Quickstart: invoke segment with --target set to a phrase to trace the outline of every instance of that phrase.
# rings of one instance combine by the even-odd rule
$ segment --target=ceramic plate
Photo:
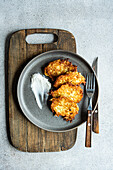
[[[87,117],[88,98],[85,92],[85,88],[84,85],[80,85],[84,91],[84,95],[82,99],[78,104],[79,108],[79,112],[75,117],[75,119],[71,122],[73,123],[67,122],[61,117],[55,117],[53,113],[51,111],[47,104],[43,105],[43,110],[39,109],[38,105],[37,104],[33,93],[30,86],[30,79],[33,74],[38,72],[43,75],[43,72],[44,68],[48,63],[57,59],[64,59],[68,58],[72,63],[72,64],[77,65],[77,69],[79,73],[80,72],[84,75],[87,73],[92,73],[94,72],[90,65],[89,65],[87,61],[80,56],[75,53],[69,52],[70,51],[59,50],[55,50],[47,52],[41,54],[37,56],[28,63],[24,69],[21,74],[18,82],[17,93],[19,103],[22,110],[25,115],[32,123],[41,128],[48,131],[59,132],[63,132],[74,129],[86,121]],[[97,104],[98,98],[98,85],[97,76],[96,78],[96,87],[94,96],[93,101],[93,112],[95,109]]]

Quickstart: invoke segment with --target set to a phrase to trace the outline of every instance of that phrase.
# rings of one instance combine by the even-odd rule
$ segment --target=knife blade
[[[99,133],[99,116],[98,103],[97,106],[93,114],[93,119],[92,128],[93,132],[98,133]],[[98,74],[98,56],[93,62],[92,67],[96,74],[97,76]]]

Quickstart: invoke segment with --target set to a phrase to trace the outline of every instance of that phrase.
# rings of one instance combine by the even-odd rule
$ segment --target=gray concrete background
[[[113,71],[113,0],[78,0],[80,1],[72,0],[6,0],[0,0],[0,81],[1,79],[0,88],[0,169],[3,170],[29,170],[33,169],[46,170],[80,170],[84,169],[89,170],[109,170],[113,169],[113,100],[113,81],[112,77]],[[94,58],[98,56],[99,58],[99,72],[100,94],[100,101],[99,105],[100,109],[100,134],[93,134],[93,145],[91,149],[85,148],[85,124],[79,127],[77,141],[73,148],[69,150],[64,152],[50,153],[27,153],[21,152],[17,150],[10,145],[8,141],[6,132],[5,111],[5,94],[4,90],[5,85],[4,80],[4,54],[5,40],[7,35],[11,32],[25,28],[54,28],[65,29],[73,33],[76,39],[77,45],[77,52],[87,60],[91,64]]]

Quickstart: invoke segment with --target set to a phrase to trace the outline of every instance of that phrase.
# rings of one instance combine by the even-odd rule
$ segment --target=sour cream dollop
[[[43,76],[39,73],[36,73],[32,75],[31,80],[31,88],[33,92],[37,103],[40,109],[42,109],[42,103],[46,101],[47,101],[49,93],[48,95],[48,93],[51,87],[51,84],[48,80],[48,79]]]

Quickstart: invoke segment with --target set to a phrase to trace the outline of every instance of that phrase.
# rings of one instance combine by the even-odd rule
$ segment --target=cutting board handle
[[[48,44],[55,44],[58,40],[58,30],[54,29],[27,29],[26,31],[25,29],[26,35],[25,39],[28,35],[37,34],[53,34],[54,35],[54,39],[53,42],[49,43],[45,43]]]
[[[25,30],[28,32],[28,36],[29,34],[38,33],[43,33],[56,34],[58,37],[58,31],[55,29],[46,29],[40,28],[42,29],[29,29]]]

